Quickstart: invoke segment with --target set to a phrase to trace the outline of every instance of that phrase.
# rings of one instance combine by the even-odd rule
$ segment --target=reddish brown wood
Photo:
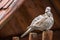
[[[0,17],[2,13],[3,16],[1,17],[1,19],[0,19],[0,30],[2,27],[11,18],[12,14],[18,8],[18,6],[22,4],[22,2],[25,1],[23,0],[21,1],[21,0],[14,0],[14,1],[13,0],[10,0],[5,6],[3,6],[3,8],[7,8],[7,9],[2,9],[0,10]],[[13,3],[11,4],[11,3]],[[8,7],[9,6],[9,7]],[[8,7],[8,8],[7,7]],[[4,14],[4,15],[3,14]]]
[[[6,23],[0,31],[0,37],[3,37],[12,36],[24,33],[26,30],[27,26],[29,26],[32,20],[37,16],[44,13],[44,11],[47,6],[51,6],[53,15],[54,17],[54,22],[55,22],[53,27],[52,28],[53,32],[54,30],[54,38],[52,39],[56,40],[60,40],[60,36],[59,38],[60,34],[60,30],[59,32],[60,28],[60,17],[59,12],[58,14],[54,7],[49,0],[28,0],[26,1],[20,6],[19,7],[21,8],[17,8],[17,10],[12,13],[14,13],[12,19]],[[23,40],[29,40],[27,39],[28,37],[27,35],[26,37],[21,39],[21,40],[25,39]],[[41,36],[40,39],[41,40]],[[39,33],[40,33],[40,32],[39,31]]]
[[[29,36],[29,40],[38,40],[38,38],[37,33],[30,33]]]
[[[47,31],[43,31],[42,36],[42,40],[52,40],[53,38],[53,31],[49,30]]]

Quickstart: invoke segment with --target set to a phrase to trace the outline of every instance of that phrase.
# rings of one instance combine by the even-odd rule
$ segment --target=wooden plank
[[[30,33],[29,36],[29,40],[38,40],[38,38],[37,33]]]
[[[49,30],[47,31],[43,31],[42,36],[42,40],[52,40],[53,36],[53,31]]]
[[[17,0],[19,1],[15,0],[14,1],[9,7],[10,8],[8,8],[4,10],[0,10],[0,16],[1,14],[0,19],[0,30],[6,22],[11,18],[11,16],[16,9],[22,4],[24,0]],[[8,6],[3,7],[6,8]],[[11,0],[11,1],[12,1],[13,0]]]

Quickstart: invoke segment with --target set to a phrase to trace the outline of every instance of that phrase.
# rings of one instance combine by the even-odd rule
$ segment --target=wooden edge
[[[43,31],[42,36],[42,40],[52,40],[53,36],[53,31],[51,30],[47,31]]]
[[[29,36],[29,40],[38,40],[38,38],[37,33],[30,33]]]
[[[12,4],[8,9],[10,10],[7,12],[7,15],[0,21],[0,27],[1,27],[0,30],[3,26],[8,20],[11,17],[12,14],[19,6],[22,5],[23,2],[24,2],[24,0],[18,0],[17,3],[13,6]],[[12,7],[13,6],[13,7]],[[10,9],[9,8],[10,8]]]

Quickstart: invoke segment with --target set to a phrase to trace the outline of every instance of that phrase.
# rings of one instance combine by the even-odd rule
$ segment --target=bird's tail
[[[30,31],[31,33],[32,28],[29,28],[25,33],[21,35],[21,38],[28,34]]]

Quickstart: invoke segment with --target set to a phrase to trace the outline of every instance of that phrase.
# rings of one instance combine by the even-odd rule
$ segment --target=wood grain
[[[30,33],[29,36],[29,40],[38,40],[38,38],[37,33]]]
[[[54,17],[54,21],[55,21],[54,26],[51,28],[54,31],[54,39],[53,40],[59,40],[60,38],[59,37],[60,34],[59,33],[60,33],[60,22],[59,21],[60,21],[60,16],[59,13],[57,13],[57,12],[52,4],[50,1],[50,0],[28,0],[23,3],[20,8],[17,9],[16,11],[14,12],[13,16],[10,21],[10,20],[4,25],[4,27],[0,30],[0,37],[8,37],[8,36],[21,35],[22,33],[26,31],[26,27],[29,26],[31,22],[37,16],[41,14],[44,14],[45,9],[47,6],[50,6],[52,8],[52,12]],[[28,36],[25,37],[25,38],[21,39],[22,40],[24,39],[24,40],[26,40],[26,38],[28,38]],[[41,33],[41,32],[38,32]],[[58,30],[56,31],[56,30]],[[40,38],[41,39],[41,38]],[[27,40],[28,40],[28,39]]]
[[[42,40],[53,40],[53,31],[49,30],[47,31],[43,31],[42,36]]]

